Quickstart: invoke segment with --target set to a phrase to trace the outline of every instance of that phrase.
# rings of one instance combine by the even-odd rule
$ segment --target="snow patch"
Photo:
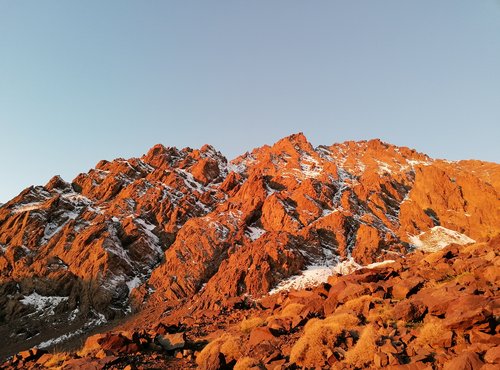
[[[278,191],[272,188],[267,184],[265,185],[267,196],[269,196],[273,194],[278,192]]]
[[[256,227],[251,227],[249,226],[245,232],[246,235],[253,241],[257,240],[258,239],[267,232],[266,231],[266,230]]]
[[[307,178],[315,178],[321,175],[323,171],[323,167],[321,166],[317,160],[310,155],[306,153],[300,158],[300,171],[298,170],[301,174]]]
[[[160,256],[163,252],[161,247],[159,238],[152,232],[156,227],[155,225],[151,224],[140,218],[135,218],[135,223],[141,226],[143,230],[147,237],[147,242],[149,247],[153,250]]]
[[[325,161],[333,162],[333,158],[331,156],[332,152],[326,147],[324,146],[320,146],[316,148],[315,147],[315,151],[321,158],[327,160]]]
[[[211,212],[212,210],[211,208],[205,205],[205,204],[198,200],[196,200],[196,206],[200,209],[207,214]]]
[[[196,191],[201,194],[205,193],[208,190],[204,186],[197,181],[192,174],[182,169],[175,169],[175,172],[180,175],[180,176],[183,180],[187,188],[193,191]]]
[[[322,212],[322,214],[320,218],[323,217],[325,217],[333,213],[338,211],[339,210],[335,210],[323,209]]]
[[[29,203],[17,206],[12,209],[12,213],[20,213],[35,210],[40,209],[43,203],[44,202],[31,202],[33,203]]]
[[[374,263],[364,266],[355,262],[353,258],[350,258],[346,260],[330,266],[320,265],[309,265],[300,275],[296,275],[282,281],[273,289],[269,293],[269,295],[275,294],[284,291],[288,291],[292,289],[296,289],[298,290],[319,285],[319,284],[327,282],[329,276],[336,274],[346,275],[360,269],[364,268],[371,269],[396,262],[393,260],[388,260]]]
[[[376,161],[378,164],[378,172],[376,172],[380,175],[382,175],[386,173],[392,174],[392,170],[389,165],[385,162],[380,161],[376,160]]]
[[[338,189],[334,196],[332,200],[334,207],[339,207],[342,196],[344,192],[350,188],[348,181],[349,181],[351,177],[349,173],[343,169],[339,168],[338,169],[338,176],[339,178],[337,183],[337,187]]]
[[[240,174],[242,174],[246,171],[246,167],[244,163],[234,164],[236,163],[229,162],[226,167],[228,173],[233,172]]]
[[[317,285],[323,283],[327,281],[328,277],[332,275],[332,268],[327,266],[312,265],[303,270],[301,275],[296,275],[282,281],[273,289],[269,293],[269,295],[275,294],[284,291],[288,291],[292,289],[304,289],[308,287]]]
[[[467,245],[468,244],[475,243],[475,241],[466,235],[453,230],[448,229],[441,226],[435,226],[429,230],[418,235],[409,237],[411,244],[417,249],[429,252],[436,252],[446,247],[451,244]]]
[[[19,301],[24,305],[26,305],[34,307],[37,313],[41,313],[44,316],[50,316],[55,314],[54,310],[59,304],[68,300],[68,297],[56,296],[42,296],[35,292],[32,293],[32,294],[24,296],[25,297]]]
[[[131,280],[127,282],[126,283],[127,287],[128,285],[129,292],[136,288],[142,283],[140,278],[136,276]]]
[[[74,332],[71,332],[63,335],[43,342],[34,347],[44,349],[49,347],[66,341],[70,339],[75,336],[79,335],[83,333],[83,329],[79,329]]]
[[[44,236],[42,237],[41,244],[43,245],[47,243],[52,237],[59,233],[70,220],[75,220],[79,216],[79,212],[69,211],[59,217],[64,221],[59,225],[54,222],[49,222],[45,227],[44,232]]]
[[[71,193],[62,194],[62,198],[66,199],[71,202],[90,204],[92,204],[92,201],[86,197],[78,193],[73,192]]]
[[[406,162],[412,167],[414,167],[416,165],[420,165],[427,166],[431,164],[431,161],[427,161],[413,160],[407,160]]]
[[[397,262],[394,260],[383,260],[385,261],[377,262],[364,266],[363,268],[373,269],[376,268],[380,267]]]
[[[93,312],[97,317],[87,322],[82,328],[77,330],[73,332],[67,333],[58,337],[45,341],[34,347],[36,348],[44,349],[54,345],[59,344],[68,340],[78,335],[80,335],[95,327],[99,326],[107,322],[103,314]]]
[[[209,223],[209,227],[214,229],[218,232],[220,240],[226,240],[229,234],[230,230],[219,222],[212,221]]]
[[[71,311],[71,312],[68,317],[69,322],[70,321],[74,321],[80,312],[78,308],[74,309],[76,310]]]

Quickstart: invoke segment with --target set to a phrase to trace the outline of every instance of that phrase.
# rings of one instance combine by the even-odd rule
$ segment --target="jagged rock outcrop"
[[[88,329],[94,324],[126,315],[132,310],[181,306],[185,302],[200,309],[222,309],[233,304],[235,297],[246,296],[256,300],[285,279],[312,265],[332,266],[349,258],[364,265],[406,253],[415,247],[433,249],[440,243],[458,242],[464,244],[490,240],[500,233],[499,164],[476,161],[450,162],[431,158],[408,148],[398,147],[376,140],[313,147],[302,134],[295,134],[229,161],[208,144],[199,150],[170,148],[158,144],[140,158],[101,161],[87,173],[80,174],[70,183],[56,176],[44,186],[31,187],[0,207],[0,334],[5,333],[19,346],[28,346],[52,339],[46,334],[48,326],[59,328],[62,336],[69,320],[73,332]]]

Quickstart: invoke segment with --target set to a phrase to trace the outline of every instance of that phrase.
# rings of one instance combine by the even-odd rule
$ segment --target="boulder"
[[[465,296],[461,296],[451,302],[450,303],[445,315],[446,319],[446,326],[451,329],[456,329],[460,328],[464,329],[468,329],[475,325],[486,322],[492,314],[491,301],[484,297],[476,295],[467,295]]]
[[[19,353],[18,356],[23,362],[26,362],[37,361],[42,355],[47,354],[47,351],[37,348],[31,348],[33,349],[26,350]]]
[[[98,340],[98,343],[103,351],[107,354],[124,353],[128,353],[128,346],[132,342],[120,334],[107,334],[106,336]]]
[[[426,305],[422,302],[418,300],[404,300],[397,303],[394,308],[395,319],[399,320],[403,320],[407,322],[418,321],[422,320],[425,315],[427,311]]]
[[[379,353],[375,353],[374,358],[374,364],[379,368],[387,366],[389,362],[389,359],[386,353],[382,352],[377,352]]]
[[[443,370],[478,370],[485,364],[476,353],[472,352],[464,352],[444,364]]]
[[[176,334],[163,334],[165,335],[158,334],[155,338],[155,342],[163,347],[167,351],[171,351],[184,348],[186,344],[185,335],[184,333],[178,333]]]
[[[76,369],[81,370],[101,370],[105,368],[108,368],[119,360],[119,358],[115,356],[106,356],[106,357],[99,359],[78,358],[72,359],[65,361],[61,367],[62,370],[72,370]]]
[[[266,341],[273,341],[276,339],[269,327],[257,327],[252,330],[250,334],[250,339],[249,337],[248,345],[251,347],[258,345],[263,342]]]
[[[418,277],[411,277],[413,278],[397,280],[393,283],[391,292],[394,299],[403,300],[401,299],[407,298],[411,295],[416,293],[420,288],[423,284],[424,280]]]
[[[287,333],[291,331],[293,326],[293,318],[291,317],[286,317],[282,318],[278,317],[275,317],[268,321],[267,326],[273,333],[282,334],[283,334]]]
[[[405,364],[395,365],[391,365],[386,368],[388,370],[430,370],[433,368],[430,366],[422,362],[414,362],[416,363]]]
[[[486,363],[493,364],[500,364],[500,346],[496,345],[498,346],[493,347],[486,351],[484,355],[484,360]]]

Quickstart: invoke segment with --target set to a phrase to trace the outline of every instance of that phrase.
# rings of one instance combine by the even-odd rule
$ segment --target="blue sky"
[[[181,147],[198,147],[209,142],[230,157],[302,130],[314,145],[377,137],[395,144],[413,147],[434,157],[457,159],[473,158],[499,162],[500,156],[500,2],[495,0],[343,1],[189,1],[49,1],[0,1],[0,202],[8,200],[28,185],[45,183],[52,175],[61,174],[67,181],[94,166],[100,159],[139,156],[156,143]]]

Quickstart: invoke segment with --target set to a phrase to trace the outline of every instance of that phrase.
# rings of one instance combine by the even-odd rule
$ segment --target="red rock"
[[[399,365],[400,363],[400,361],[397,355],[392,353],[388,353],[387,355],[389,360],[389,365]]]
[[[399,352],[398,349],[393,346],[390,341],[388,341],[379,348],[381,352],[385,353],[386,354],[396,354]]]
[[[471,344],[482,343],[492,344],[496,345],[500,345],[500,337],[496,335],[491,335],[480,331],[475,329],[474,329],[469,332],[469,340]]]
[[[453,331],[447,331],[438,339],[437,339],[435,343],[440,347],[444,348],[448,348],[452,347],[454,334]]]
[[[65,370],[79,369],[86,370],[100,370],[106,367],[114,364],[118,359],[117,357],[113,356],[108,356],[101,359],[94,360],[90,360],[85,358],[75,359],[68,360],[64,362],[61,368]]]
[[[316,299],[312,299],[305,303],[305,306],[301,314],[303,317],[314,316],[315,317],[324,315],[324,309],[323,307],[324,303],[324,299],[322,298],[314,298]]]
[[[355,247],[353,253],[353,258],[358,262],[363,264],[367,264],[371,262],[376,257],[380,250],[385,244],[383,239],[381,230],[380,230],[373,226],[365,224],[361,224],[356,234],[356,242]]]
[[[369,291],[369,287],[358,284],[347,283],[345,287],[342,291],[337,294],[337,299],[340,303],[344,303],[348,301],[349,300],[359,297],[368,293]],[[330,297],[334,295],[330,294]],[[332,293],[331,290],[330,293]]]
[[[398,365],[392,365],[387,367],[388,370],[431,370],[432,366],[429,365],[421,362],[418,362],[414,363]]]
[[[410,333],[408,333],[403,335],[402,334],[401,339],[402,341],[407,344],[413,339],[416,337]]]
[[[412,278],[406,279],[396,282],[392,287],[392,295],[394,299],[400,300],[408,297],[412,294],[415,294],[423,283],[423,279],[418,277],[414,277]]]
[[[257,327],[252,330],[250,334],[250,338],[248,344],[251,347],[255,346],[259,344],[264,341],[274,341],[276,338],[272,333],[268,327]]]
[[[268,320],[267,326],[270,330],[276,333],[280,333],[281,334],[290,332],[293,326],[292,319],[291,317],[287,317],[285,318],[274,318],[269,321]]]
[[[476,324],[484,323],[492,314],[491,301],[483,297],[475,295],[468,295],[466,296],[461,296],[452,302],[446,312],[446,326],[451,329],[455,329],[460,328],[467,329]]]
[[[30,351],[28,350],[24,350],[26,351],[19,352],[18,355],[23,361],[28,361],[26,360],[31,359],[32,355]]]
[[[486,363],[495,364],[500,364],[500,346],[496,346],[489,349],[488,349],[484,355],[484,360]]]
[[[440,290],[426,289],[422,289],[416,296],[420,302],[424,303],[427,307],[430,314],[437,316],[445,315],[445,314],[452,303],[458,296],[454,293],[446,290],[438,289]]]
[[[330,296],[324,301],[323,305],[323,309],[326,316],[330,315],[335,312],[336,309],[339,303],[336,297],[334,296]]]
[[[82,319],[94,311],[104,314],[108,320],[125,316],[130,305],[140,313],[135,326],[149,325],[165,312],[175,316],[177,310],[193,310],[181,322],[192,328],[199,316],[203,318],[193,330],[201,332],[209,320],[224,322],[228,310],[251,309],[255,303],[241,296],[260,297],[289,277],[297,274],[311,263],[323,260],[332,253],[341,259],[351,256],[363,264],[395,256],[389,252],[405,253],[409,235],[419,235],[437,224],[479,240],[477,245],[460,248],[455,245],[429,257],[417,252],[390,266],[329,279],[331,288],[315,293],[298,293],[293,299],[304,300],[305,310],[292,321],[293,326],[302,324],[306,317],[329,315],[341,304],[365,294],[387,299],[390,287],[395,298],[403,300],[397,311],[400,318],[418,321],[424,315],[422,306],[403,303],[408,297],[427,306],[430,315],[444,315],[452,330],[461,331],[468,327],[488,332],[497,292],[493,288],[498,279],[498,217],[500,184],[498,164],[475,161],[448,162],[432,159],[411,149],[395,147],[377,140],[343,143],[315,149],[301,133],[238,157],[229,168],[225,158],[208,145],[198,150],[169,148],[157,144],[143,157],[99,162],[95,168],[67,183],[56,176],[45,187],[31,187],[0,208],[0,302],[7,323],[25,317],[29,309],[20,298],[34,292],[47,297],[62,296],[69,298],[56,308],[53,318],[36,314],[29,317],[35,324],[66,319],[68,313],[78,308]],[[125,343],[116,338],[107,343],[128,352],[151,343],[147,338],[124,335]],[[478,309],[470,296],[482,302],[485,309]],[[280,303],[270,298],[268,308],[276,308]],[[420,287],[421,278],[430,283],[415,294]],[[130,295],[131,282],[140,284]],[[399,274],[401,279],[396,285],[393,277]],[[370,307],[359,313],[366,316]]]
[[[162,346],[165,350],[170,351],[184,348],[185,344],[185,334],[183,333],[178,333],[176,334],[168,334],[160,335],[160,334],[155,337],[155,342]]]
[[[36,362],[36,363],[40,365],[44,365],[47,362],[52,358],[52,354],[46,353],[41,356],[40,356]]]
[[[98,353],[95,353],[94,357],[98,359],[102,359],[108,356],[109,350],[108,353],[103,349],[101,349],[96,352]]]
[[[463,352],[463,353],[454,358],[450,361],[446,362],[443,368],[445,370],[473,370],[480,369],[484,364],[476,353],[472,352]]]
[[[47,353],[48,352],[38,348],[34,348],[27,350],[20,352],[19,352],[18,356],[20,357],[22,361],[26,362],[37,361],[42,355],[47,354]]]
[[[286,359],[277,359],[279,360],[274,360],[270,362],[265,365],[267,370],[278,370],[285,369]]]
[[[102,351],[103,354],[108,355],[120,353],[134,353],[139,351],[140,347],[136,343],[132,343],[131,340],[120,334],[108,334],[98,339],[97,338],[97,343]],[[89,351],[90,347],[84,347]]]
[[[386,367],[384,366],[388,365],[389,361],[387,354],[383,352],[379,352],[381,353],[376,353],[374,356],[374,362],[375,366],[380,367]]]
[[[498,365],[496,364],[485,364],[479,369],[484,370],[496,370],[498,369]]]
[[[277,302],[277,295],[269,295],[271,296],[266,296],[262,298],[259,302],[260,305],[265,309],[269,309],[273,310],[279,306]]]
[[[396,319],[403,320],[407,322],[416,321],[420,321],[426,313],[427,309],[424,303],[418,300],[404,300],[396,304],[394,311]]]

